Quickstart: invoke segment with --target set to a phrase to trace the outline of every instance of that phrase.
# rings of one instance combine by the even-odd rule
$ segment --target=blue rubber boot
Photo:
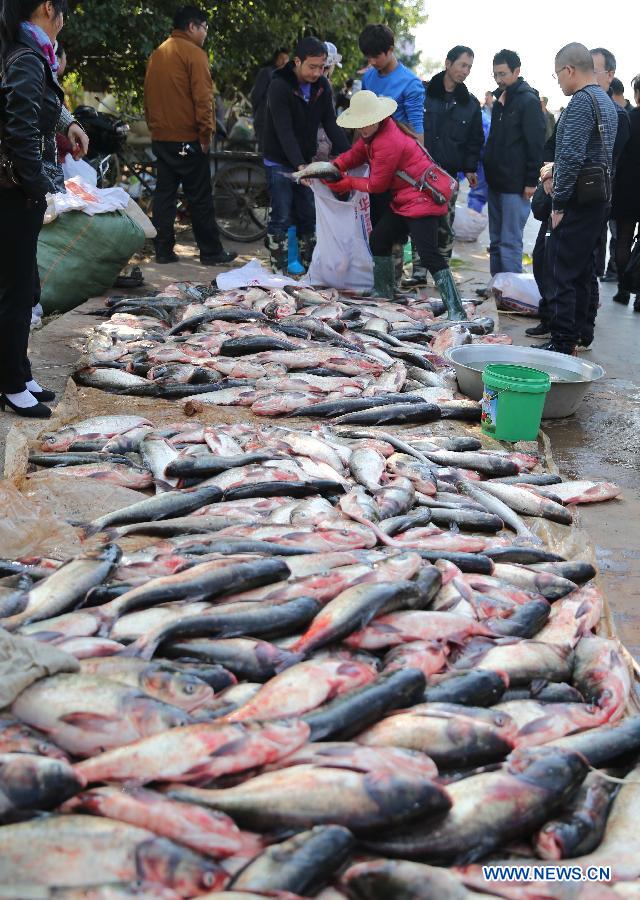
[[[288,230],[288,265],[287,270],[290,275],[299,275],[303,274],[305,270],[298,257],[298,244],[296,226],[291,226]]]

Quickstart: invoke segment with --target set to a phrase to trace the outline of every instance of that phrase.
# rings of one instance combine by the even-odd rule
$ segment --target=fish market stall
[[[636,830],[640,741],[634,662],[616,638],[576,509],[582,502],[622,502],[615,484],[565,480],[556,471],[547,441],[503,445],[481,433],[479,403],[462,397],[444,354],[452,345],[506,343],[489,308],[466,303],[468,321],[449,324],[438,301],[389,302],[300,287],[219,292],[208,286],[177,283],[155,298],[108,300],[108,316],[88,335],[84,354],[54,418],[35,441],[14,439],[0,498],[34,526],[17,538],[0,525],[0,623],[7,636],[68,658],[69,670],[41,673],[7,700],[0,716],[0,882],[12,896],[107,897],[115,884],[123,897],[464,897],[490,893],[510,897],[573,897],[570,884],[486,883],[481,866],[493,861],[612,867],[597,896],[608,897],[640,877]]]

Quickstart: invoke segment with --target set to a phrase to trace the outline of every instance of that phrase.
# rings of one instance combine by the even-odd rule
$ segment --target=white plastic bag
[[[371,228],[369,195],[355,190],[347,201],[338,200],[328,187],[320,181],[314,180],[311,185],[315,195],[316,217],[316,244],[308,274],[311,284],[342,289],[369,291],[373,286],[373,264],[368,241]]]
[[[47,197],[48,207],[45,219],[46,224],[62,214],[71,210],[79,210],[90,216],[103,213],[126,210],[130,200],[129,195],[121,188],[100,189],[89,184],[77,175],[65,181],[66,193],[56,193]]]
[[[489,284],[489,288],[496,296],[496,304],[499,309],[518,312],[533,316],[537,314],[541,297],[533,275],[526,273],[501,273],[494,276]]]
[[[151,220],[133,198],[129,196],[129,202],[125,211],[127,215],[137,224],[141,227],[147,239],[152,239],[157,236],[157,232]]]
[[[252,286],[259,286],[269,288],[281,288],[287,285],[297,285],[298,281],[286,276],[274,274],[263,266],[258,259],[252,258],[250,262],[241,267],[223,272],[216,276],[216,285],[221,290],[230,290]]]
[[[484,213],[480,213],[466,206],[456,204],[456,209],[453,229],[456,240],[463,242],[475,242],[487,226],[488,222],[488,216]]]
[[[84,182],[95,188],[97,185],[97,172],[92,166],[82,159],[75,160],[71,154],[67,154],[61,164],[65,180],[66,181],[77,176]]]

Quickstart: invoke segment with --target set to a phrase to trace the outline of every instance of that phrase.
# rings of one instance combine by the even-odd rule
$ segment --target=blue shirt
[[[418,77],[400,62],[393,71],[386,75],[382,75],[373,67],[368,68],[364,74],[362,80],[363,89],[369,90],[380,96],[393,98],[398,103],[398,108],[393,117],[400,122],[407,124],[420,134],[424,133],[424,116],[425,94],[424,86]]]

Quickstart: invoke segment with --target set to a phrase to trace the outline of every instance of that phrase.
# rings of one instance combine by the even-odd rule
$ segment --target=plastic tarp
[[[122,211],[89,216],[77,211],[70,211],[42,229],[38,244],[38,259],[42,288],[42,305],[45,312],[68,311],[92,297],[99,296],[111,287],[120,270],[128,263],[132,255],[144,246],[145,234],[142,228]]]
[[[10,706],[25,689],[42,678],[63,672],[70,673],[78,671],[80,667],[78,661],[70,655],[46,643],[9,633],[0,628],[0,709]]]
[[[274,274],[270,271],[256,258],[252,258],[248,263],[243,266],[220,273],[216,278],[217,287],[221,290],[231,290],[253,286],[258,286],[268,288],[281,288],[287,285],[299,285],[298,280],[281,275]]]

